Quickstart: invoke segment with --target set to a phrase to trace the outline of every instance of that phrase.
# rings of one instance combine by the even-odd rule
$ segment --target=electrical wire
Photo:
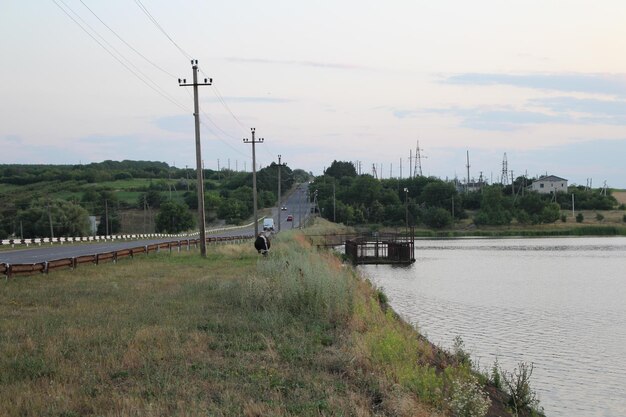
[[[147,81],[131,68],[131,66],[136,67],[131,63],[128,64],[122,60],[123,56],[120,53],[121,58],[117,56],[100,41],[65,9],[55,0],[50,0],[78,26],[102,48],[125,68],[138,79],[148,87],[156,92],[164,98],[183,110],[188,111],[188,108],[178,102],[166,93],[155,83],[147,77],[150,82]],[[73,13],[93,31],[97,34],[97,32],[90,26],[76,13],[66,4],[61,0],[59,0],[65,7]],[[103,37],[103,41],[119,54],[119,52],[107,42]],[[150,84],[151,81],[154,85]]]
[[[139,0],[134,0],[137,5],[152,22],[170,41],[187,59],[191,60],[193,58],[186,51],[181,48],[163,28],[148,10],[144,4]]]
[[[131,45],[125,40],[114,30],[99,17],[83,0],[79,0],[83,5],[86,8],[113,34],[130,49],[143,59],[154,67],[159,70],[165,74],[174,78],[178,78],[177,77],[149,59],[135,48]]]
[[[191,111],[188,107],[180,103],[166,92],[156,83],[113,46],[78,14],[62,0],[51,0],[62,11],[82,30],[110,55],[143,83],[176,106],[186,112]],[[124,44],[143,59],[157,69],[169,76],[176,78],[173,74],[156,64],[122,38],[119,34],[103,21],[83,0],[79,0],[88,11],[104,26]],[[186,58],[191,59],[190,55],[178,45],[156,20],[140,0],[135,0],[135,2],[151,21],[174,45]],[[243,130],[248,131],[240,120],[230,108],[217,87],[212,86],[213,91],[220,103]],[[217,134],[212,127],[201,118],[200,123],[218,140],[235,152],[247,158],[247,154],[232,145]],[[211,125],[225,136],[238,141],[240,139],[222,129],[206,112],[201,110],[201,114]],[[269,151],[266,146],[262,148],[273,160],[273,156]],[[76,16],[75,19],[68,10]],[[200,69],[204,76],[208,76]],[[186,89],[187,93],[191,96],[190,92]],[[96,34],[102,41],[97,39]],[[92,31],[87,30],[85,26]]]

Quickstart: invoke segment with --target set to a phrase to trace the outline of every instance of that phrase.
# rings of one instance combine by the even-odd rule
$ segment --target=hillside
[[[88,216],[95,216],[100,225],[98,234],[125,232],[155,232],[160,228],[157,215],[163,204],[172,203],[177,207],[177,212],[197,210],[196,173],[193,169],[172,167],[163,162],[145,161],[105,161],[86,165],[0,165],[0,239],[10,235],[21,236],[25,238],[50,236],[51,229],[55,236],[92,234],[87,220]],[[248,218],[252,212],[252,174],[248,172],[238,172],[224,169],[220,171],[207,170],[203,172],[205,183],[205,208],[208,221],[220,221],[236,224]],[[274,164],[257,172],[260,208],[274,206],[277,200],[277,170]],[[292,170],[286,165],[282,170],[281,180],[283,193],[288,191],[295,182],[308,180],[308,174],[300,169]]]

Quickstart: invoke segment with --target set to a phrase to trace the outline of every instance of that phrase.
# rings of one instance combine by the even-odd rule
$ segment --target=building
[[[532,191],[537,191],[538,193],[547,194],[559,192],[567,192],[568,186],[567,179],[562,178],[552,175],[547,176],[543,176],[533,182],[530,187]]]

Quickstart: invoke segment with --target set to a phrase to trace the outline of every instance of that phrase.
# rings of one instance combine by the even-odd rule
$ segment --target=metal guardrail
[[[59,244],[81,242],[108,241],[154,238],[179,237],[186,237],[199,235],[199,232],[192,233],[172,234],[134,234],[112,235],[87,236],[77,237],[68,237],[21,239],[8,239],[0,240],[0,246],[31,245],[40,245],[45,243],[53,244],[57,243]],[[213,234],[231,230],[235,230],[253,226],[254,222],[245,225],[225,227],[205,230],[207,234]],[[262,222],[265,217],[261,217],[258,222]]]
[[[116,262],[121,259],[134,256],[140,254],[146,254],[163,250],[168,250],[171,252],[175,248],[180,252],[181,248],[185,248],[189,251],[193,245],[196,249],[201,239],[184,239],[146,245],[123,249],[73,257],[57,259],[33,263],[21,264],[0,263],[0,274],[5,276],[7,279],[18,274],[48,273],[53,270],[64,268],[76,269],[78,265],[91,263],[97,265],[103,262]],[[210,237],[206,239],[206,243],[212,243],[216,244],[226,242],[239,241],[253,239],[254,235],[242,235],[240,236],[216,237]]]

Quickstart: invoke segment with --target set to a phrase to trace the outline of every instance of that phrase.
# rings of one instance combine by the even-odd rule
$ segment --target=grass
[[[273,240],[270,257],[259,257],[250,244],[210,246],[207,259],[201,259],[197,253],[154,254],[100,266],[82,266],[78,270],[16,278],[0,283],[0,405],[1,416],[200,416],[436,416],[449,414],[451,390],[460,379],[471,382],[468,370],[418,336],[414,329],[397,318],[376,289],[330,253],[317,251],[300,231],[284,232]],[[317,223],[312,234],[329,225]]]

